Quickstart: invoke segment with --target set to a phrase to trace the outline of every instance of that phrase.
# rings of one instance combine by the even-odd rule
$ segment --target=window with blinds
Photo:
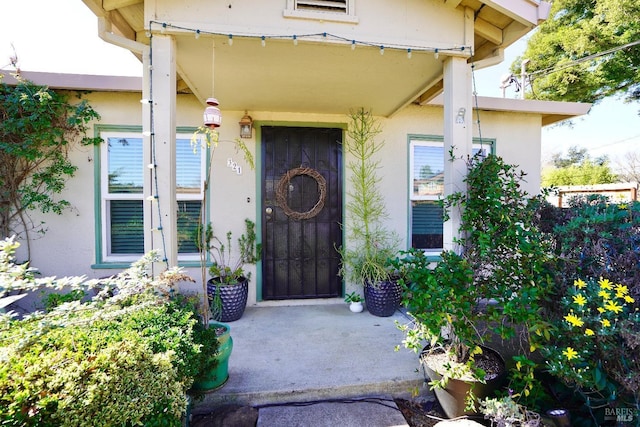
[[[144,191],[144,174],[147,170],[143,157],[143,140],[141,135],[112,132],[100,134],[106,143],[102,147],[101,190],[103,226],[102,247],[104,261],[120,261],[135,260],[144,254],[144,233],[143,214],[145,197],[155,192],[151,189]],[[178,235],[178,252],[183,259],[197,256],[196,238],[203,196],[202,186],[204,158],[201,150],[194,155],[189,135],[179,135],[176,140],[176,195],[178,207],[177,223]]]
[[[445,155],[443,137],[413,137],[410,141],[410,180],[409,184],[411,209],[411,239],[412,247],[434,253],[443,251],[443,209],[439,201],[444,197],[444,169]],[[473,143],[473,154],[481,152],[485,156],[492,150],[492,144],[487,142],[481,143]]]

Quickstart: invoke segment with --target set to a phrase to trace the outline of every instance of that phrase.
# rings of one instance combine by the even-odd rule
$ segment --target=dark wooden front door
[[[262,128],[262,193],[263,197],[262,230],[263,255],[262,264],[262,296],[264,300],[334,297],[340,296],[342,288],[339,275],[339,256],[335,249],[342,243],[342,153],[341,149],[342,129],[295,127],[272,127],[266,126]]]

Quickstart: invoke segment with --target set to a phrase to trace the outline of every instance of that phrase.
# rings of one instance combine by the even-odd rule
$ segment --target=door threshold
[[[324,298],[302,299],[276,300],[259,301],[251,306],[258,307],[277,307],[294,306],[317,305],[322,305],[345,304],[344,299],[339,297],[334,298]]]

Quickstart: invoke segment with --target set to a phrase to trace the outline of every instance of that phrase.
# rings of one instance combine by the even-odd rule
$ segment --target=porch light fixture
[[[245,113],[241,120],[239,121],[240,129],[240,137],[243,138],[251,138],[252,136],[252,127],[253,123],[252,119],[248,114],[246,110]]]
[[[221,122],[222,118],[220,110],[218,107],[219,104],[216,98],[207,98],[206,102],[208,106],[205,109],[203,116],[204,121],[204,125],[210,128],[214,129],[221,126]]]
[[[465,117],[466,109],[462,107],[459,109],[455,120],[457,124],[464,124],[465,122]]]

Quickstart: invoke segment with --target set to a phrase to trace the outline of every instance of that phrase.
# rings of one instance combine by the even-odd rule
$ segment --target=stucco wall
[[[170,23],[174,25],[186,28],[225,34],[229,33],[242,34],[247,33],[260,35],[281,34],[304,34],[312,32],[326,32],[351,39],[364,40],[374,43],[379,43],[409,45],[428,42],[430,46],[450,47],[455,44],[464,45],[464,19],[462,11],[434,2],[427,2],[420,0],[397,0],[392,2],[384,0],[371,0],[355,2],[355,15],[357,22],[335,22],[331,20],[331,13],[324,13],[327,19],[322,20],[323,13],[314,20],[285,17],[284,12],[287,7],[287,0],[256,2],[217,2],[205,0],[191,1],[186,3],[167,0],[156,0],[155,3],[147,2],[148,6],[145,11],[145,22],[153,21]],[[427,18],[429,23],[425,25]]]
[[[90,277],[101,277],[113,274],[118,270],[90,268],[96,262],[95,233],[94,169],[96,160],[92,146],[72,152],[71,159],[79,168],[61,196],[72,202],[72,208],[60,216],[55,215],[33,216],[45,221],[48,229],[47,234],[32,241],[32,265],[40,269],[44,275],[86,275]],[[389,215],[388,225],[402,237],[404,246],[407,242],[409,213],[408,188],[408,135],[443,135],[442,107],[411,105],[391,118],[378,118],[383,131],[379,138],[385,141],[385,148],[378,154],[382,162],[381,183]],[[243,218],[257,219],[260,207],[258,197],[256,171],[251,170],[230,142],[238,137],[238,123],[244,112],[223,110],[223,123],[220,129],[220,141],[213,158],[211,205],[211,220],[216,230],[231,230],[236,236],[243,232]],[[534,193],[538,191],[540,179],[540,116],[531,114],[483,112],[480,117],[483,137],[496,141],[496,152],[510,163],[517,164],[528,173],[527,191]],[[140,125],[142,118],[139,93],[92,93],[86,98],[101,115],[100,125]],[[346,124],[348,120],[347,116],[262,112],[256,111],[251,114],[256,124],[307,125],[311,123]],[[196,127],[201,123],[203,105],[191,95],[178,95],[177,125]],[[255,285],[260,282],[254,266],[249,269],[253,274],[250,301],[255,303],[256,295]],[[240,176],[226,165],[229,157],[244,167]],[[245,140],[257,161],[256,130],[253,139]],[[190,275],[199,280],[199,269],[188,269]],[[475,125],[474,136],[479,136]],[[473,121],[478,120],[474,113]]]

